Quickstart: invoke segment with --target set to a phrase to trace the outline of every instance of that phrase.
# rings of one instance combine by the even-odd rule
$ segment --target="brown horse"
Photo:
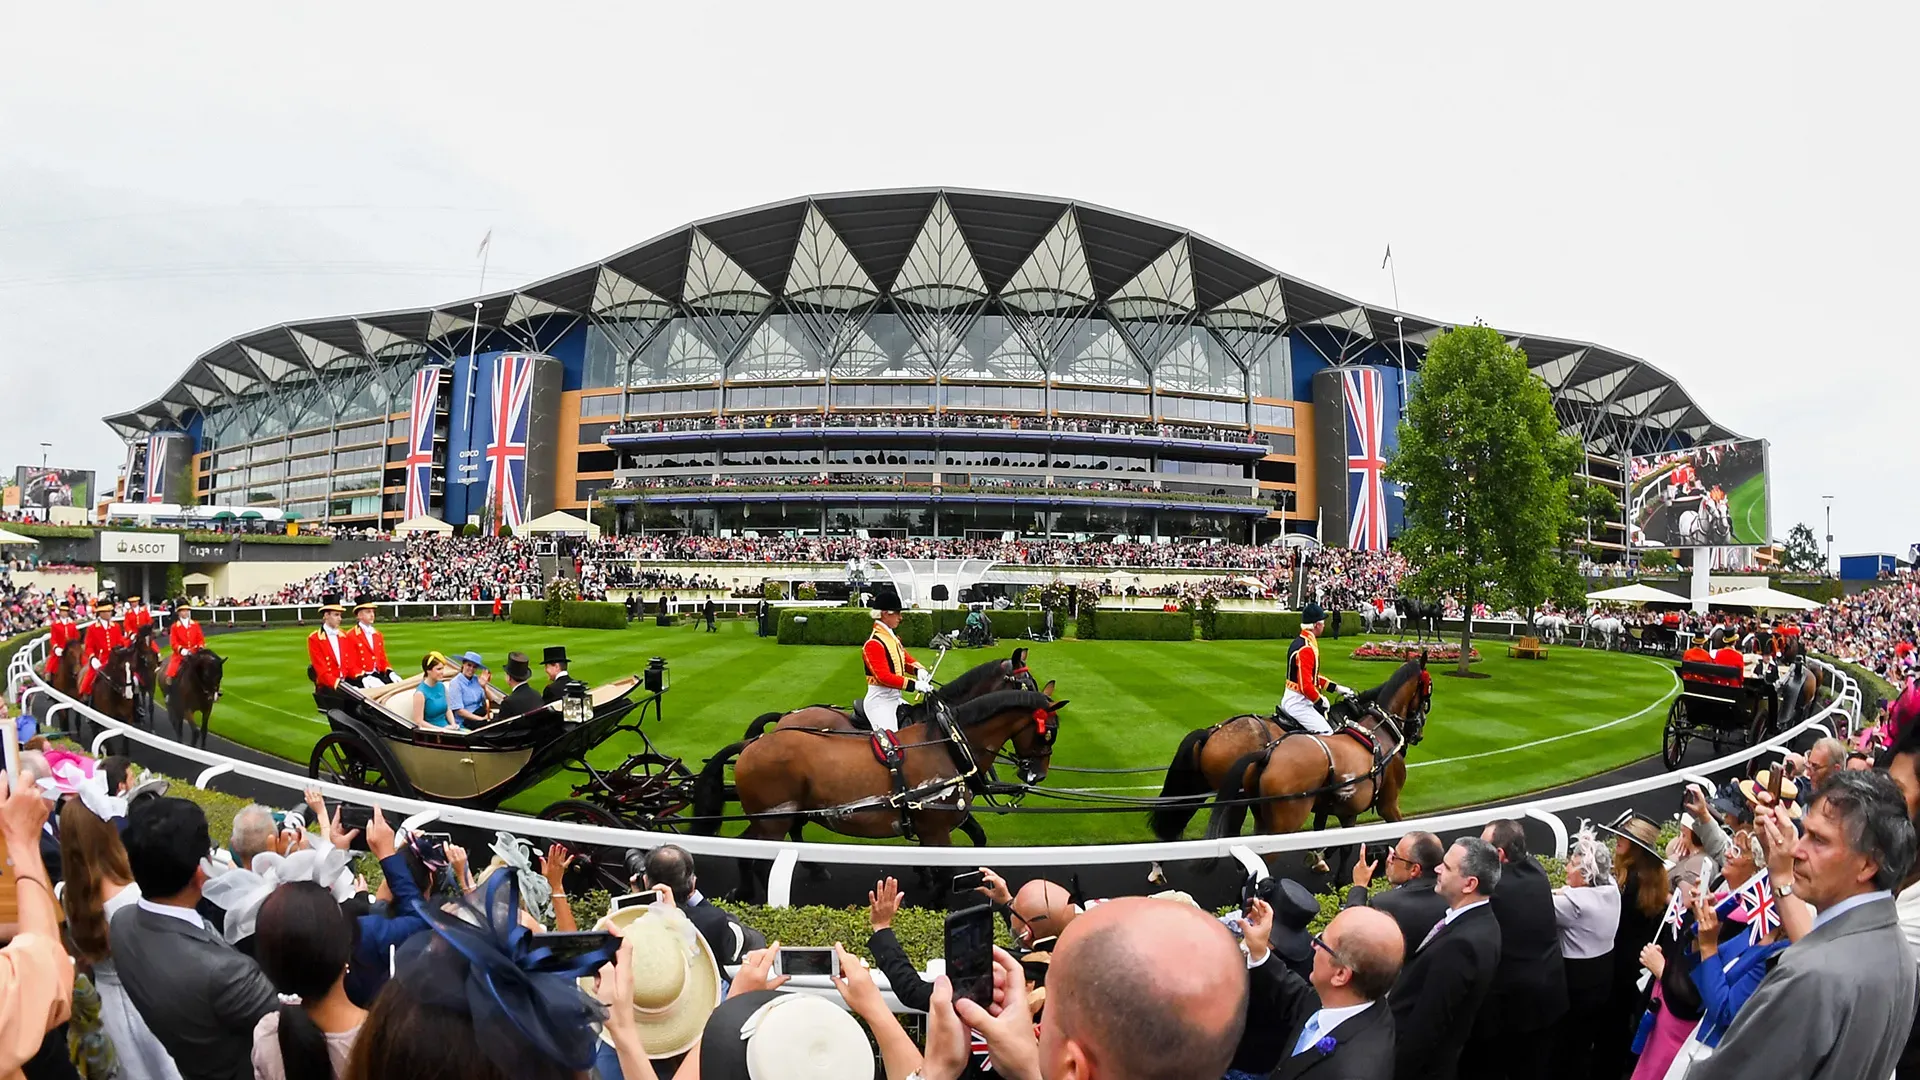
[[[1406,778],[1405,751],[1422,740],[1433,687],[1423,656],[1405,663],[1381,686],[1336,705],[1330,717],[1337,729],[1334,735],[1291,734],[1231,764],[1218,788],[1206,835],[1212,839],[1237,836],[1249,808],[1253,809],[1257,832],[1270,834],[1297,831],[1311,809],[1318,829],[1330,815],[1347,827],[1371,808],[1387,821],[1402,820],[1398,799]],[[1340,730],[1342,720],[1373,743]]]
[[[697,834],[717,835],[726,797],[725,768],[734,761],[734,787],[743,813],[752,817],[743,835],[755,839],[780,839],[798,822],[809,818],[840,834],[879,839],[912,833],[925,846],[949,846],[951,833],[968,815],[976,784],[984,780],[985,769],[1009,742],[1021,780],[1031,785],[1045,778],[1058,728],[1058,712],[1068,704],[1028,690],[1006,690],[979,697],[938,718],[904,727],[899,733],[908,806],[897,805],[890,770],[878,760],[866,734],[779,727],[759,738],[730,745],[710,758],[697,781],[694,805]]]
[[[58,693],[68,697],[76,697],[82,651],[81,644],[77,641],[68,645],[57,662],[50,660],[48,665],[47,678],[50,686]]]
[[[1009,659],[986,662],[937,687],[927,695],[928,701],[937,701],[952,709],[988,693],[1016,689],[1037,692],[1041,689],[1027,667],[1027,648],[1016,648]],[[813,705],[785,714],[770,712],[757,717],[746,730],[744,739],[752,740],[764,734],[770,726],[777,730],[796,728],[848,731],[855,730],[850,709],[824,705]],[[903,709],[902,720],[910,722],[917,717],[913,712]]]
[[[186,744],[204,747],[210,729],[212,709],[220,696],[224,659],[211,651],[201,649],[182,658],[176,677],[165,687],[168,716],[180,741]],[[193,716],[199,713],[200,719],[196,725]]]
[[[125,723],[146,727],[158,660],[152,646],[152,626],[141,626],[129,643],[110,652],[93,684],[90,705],[100,713]]]
[[[1232,764],[1282,738],[1285,733],[1270,715],[1242,714],[1207,728],[1192,730],[1180,743],[1168,769],[1160,798],[1179,802],[1166,802],[1149,813],[1149,826],[1160,841],[1177,840],[1201,808],[1205,796],[1217,790]]]

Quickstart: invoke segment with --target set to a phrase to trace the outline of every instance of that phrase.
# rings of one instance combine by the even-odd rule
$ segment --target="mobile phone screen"
[[[949,913],[945,922],[945,967],[956,997],[967,997],[985,1009],[991,1005],[993,985],[993,958],[994,926],[991,906],[982,905],[962,911]]]
[[[954,893],[968,892],[983,887],[985,883],[984,874],[979,870],[957,872],[954,876],[951,888]]]
[[[10,790],[15,777],[19,775],[20,766],[17,730],[11,721],[0,720],[0,728],[5,730],[0,736],[0,749],[3,753],[5,776],[0,778],[0,790]]]
[[[782,947],[777,955],[775,973],[791,976],[816,975],[832,976],[838,974],[838,960],[834,950],[830,948],[812,947]]]
[[[656,903],[659,899],[659,895],[651,890],[647,890],[612,898],[609,903],[609,911],[617,911],[635,907],[642,907]]]
[[[532,946],[550,950],[551,960],[542,967],[564,967],[584,956],[603,951],[610,956],[619,949],[620,939],[617,934],[591,931],[574,932],[541,933],[532,935]]]

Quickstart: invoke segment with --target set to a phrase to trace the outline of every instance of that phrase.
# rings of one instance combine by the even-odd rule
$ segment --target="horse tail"
[[[769,725],[777,723],[785,714],[776,711],[764,713],[751,722],[745,733],[744,738],[749,741],[759,737]]]
[[[749,743],[746,739],[723,748],[709,760],[695,781],[693,807],[696,818],[693,827],[696,835],[710,836],[717,835],[721,824],[718,818],[723,814],[726,800],[725,769]]]
[[[1181,741],[1168,768],[1160,796],[1162,800],[1205,795],[1209,789],[1199,762],[1202,749],[1213,729],[1205,728],[1191,731]],[[1150,828],[1159,841],[1177,840],[1200,807],[1198,801],[1190,799],[1181,803],[1164,805],[1151,811],[1148,816]]]
[[[1206,839],[1220,839],[1238,836],[1244,822],[1249,805],[1245,800],[1259,791],[1260,778],[1267,763],[1269,751],[1263,750],[1244,755],[1229,767],[1218,789],[1215,802],[1211,809],[1206,834]]]

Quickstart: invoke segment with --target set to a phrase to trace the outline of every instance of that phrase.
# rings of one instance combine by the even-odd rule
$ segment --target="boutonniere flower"
[[[1314,1044],[1314,1049],[1323,1056],[1330,1054],[1337,1048],[1337,1040],[1333,1037],[1329,1035],[1322,1038]]]

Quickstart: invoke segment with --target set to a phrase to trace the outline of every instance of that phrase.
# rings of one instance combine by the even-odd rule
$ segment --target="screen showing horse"
[[[21,466],[16,469],[16,483],[20,492],[20,507],[44,510],[56,506],[74,506],[90,508],[94,485],[94,472],[90,470]]]
[[[1633,544],[1644,547],[1750,546],[1769,544],[1771,536],[1768,497],[1767,443],[1762,439],[1707,444],[1631,459],[1628,504],[1628,520]]]

